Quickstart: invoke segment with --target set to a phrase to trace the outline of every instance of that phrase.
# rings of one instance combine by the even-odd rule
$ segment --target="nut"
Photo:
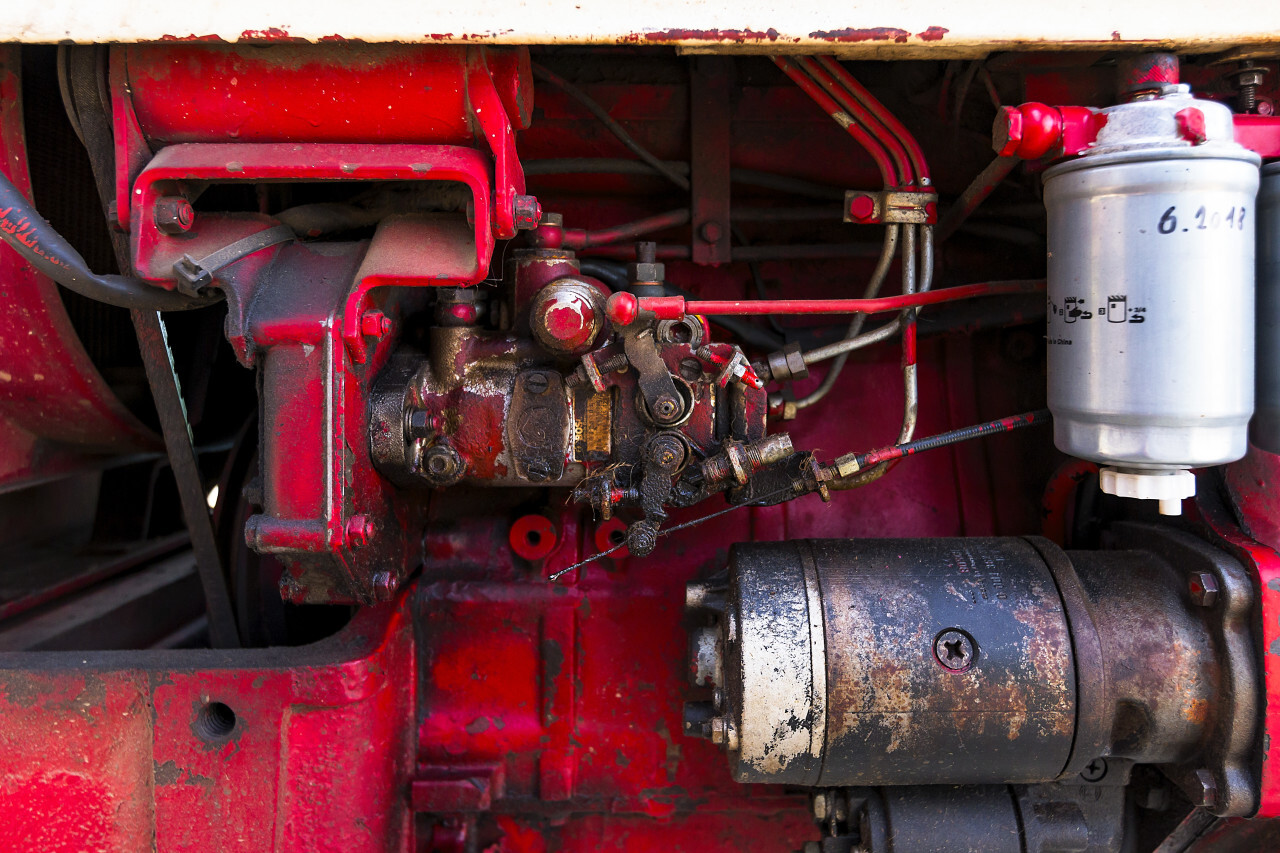
[[[1201,768],[1196,771],[1193,787],[1198,787],[1198,796],[1192,796],[1192,800],[1196,805],[1207,808],[1211,808],[1216,805],[1218,798],[1218,787],[1212,773],[1207,769]]]
[[[372,524],[365,515],[353,515],[346,524],[346,537],[348,546],[352,548],[360,548],[366,546],[372,533]]]
[[[515,195],[513,203],[513,216],[515,227],[519,230],[530,230],[537,226],[542,217],[542,210],[537,198],[531,195]]]
[[[397,587],[397,583],[393,574],[387,571],[381,571],[374,574],[372,581],[372,589],[374,597],[377,601],[383,602],[391,600],[394,596]]]
[[[157,199],[154,209],[154,220],[156,228],[165,234],[173,236],[184,234],[190,231],[194,223],[194,211],[189,201],[181,196],[170,196]]]
[[[1207,572],[1196,572],[1189,579],[1188,584],[1191,601],[1201,607],[1213,607],[1216,603],[1219,591],[1218,583],[1215,576]]]

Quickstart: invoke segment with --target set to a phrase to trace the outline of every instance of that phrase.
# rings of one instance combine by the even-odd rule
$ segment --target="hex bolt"
[[[372,581],[372,590],[375,599],[380,602],[385,602],[391,600],[394,596],[397,586],[396,580],[392,573],[387,571],[381,571],[374,574]]]
[[[516,195],[513,200],[513,218],[515,226],[518,230],[530,230],[537,227],[543,215],[541,206],[537,198],[531,195]]]
[[[372,524],[365,515],[353,515],[346,524],[346,537],[348,546],[354,549],[363,547],[367,545],[372,531]]]
[[[1241,61],[1239,68],[1228,76],[1234,84],[1238,91],[1238,107],[1242,113],[1253,113],[1257,106],[1257,91],[1264,81],[1264,77],[1268,70],[1265,66],[1258,66],[1250,60]]]
[[[173,236],[184,234],[190,231],[194,224],[194,211],[189,201],[181,196],[168,196],[157,199],[154,208],[154,222],[157,229],[165,234]]]
[[[526,378],[525,383],[526,390],[533,394],[538,395],[546,393],[549,387],[549,381],[546,373],[537,372],[529,374]]]
[[[1207,808],[1211,808],[1216,805],[1218,798],[1218,787],[1213,775],[1208,769],[1202,768],[1195,771],[1195,784],[1199,789],[1199,795],[1191,797],[1196,805]]]
[[[380,339],[390,333],[392,328],[392,320],[382,312],[377,310],[368,310],[361,317],[361,335]]]
[[[1207,572],[1196,572],[1189,578],[1188,586],[1191,599],[1197,606],[1209,608],[1215,605],[1218,597],[1219,587],[1215,576]]]
[[[408,415],[406,422],[406,435],[409,439],[430,438],[435,432],[433,419],[428,412],[421,410],[413,410]]]
[[[1095,758],[1081,771],[1080,776],[1084,781],[1091,782],[1097,782],[1102,780],[1106,775],[1108,771],[1108,766],[1106,760],[1102,758]]]
[[[939,663],[945,668],[951,671],[960,672],[967,670],[974,660],[974,650],[972,641],[967,634],[955,629],[949,629],[940,633],[934,641],[934,654]]]

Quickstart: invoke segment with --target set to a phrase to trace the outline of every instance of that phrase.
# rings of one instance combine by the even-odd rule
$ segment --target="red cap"
[[[637,297],[629,293],[623,292],[618,292],[610,296],[606,304],[606,311],[610,319],[615,323],[621,326],[626,326],[632,324],[638,316],[639,306]]]

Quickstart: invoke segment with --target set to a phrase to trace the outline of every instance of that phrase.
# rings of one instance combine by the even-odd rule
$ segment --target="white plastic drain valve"
[[[1127,498],[1158,500],[1160,514],[1171,516],[1181,515],[1182,499],[1195,496],[1196,486],[1195,476],[1188,470],[1183,469],[1160,471],[1136,471],[1105,467],[1100,470],[1100,488],[1104,493]]]

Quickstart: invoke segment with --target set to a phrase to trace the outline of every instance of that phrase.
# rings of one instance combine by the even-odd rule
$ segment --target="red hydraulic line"
[[[930,175],[922,150],[914,137],[898,119],[887,109],[846,70],[834,57],[825,56],[817,58],[838,81],[843,85],[878,119],[883,123],[906,148],[914,166],[916,180],[928,179]]]
[[[860,102],[854,94],[834,79],[817,61],[809,57],[798,57],[794,60],[814,80],[882,145],[895,162],[898,173],[903,182],[909,184],[913,182],[914,169],[902,144],[877,117]]]
[[[562,246],[574,250],[602,246],[624,242],[646,234],[686,224],[690,221],[690,211],[686,208],[681,208],[628,223],[597,230],[565,229]]]
[[[880,169],[884,183],[887,188],[899,186],[899,179],[894,166],[881,145],[853,120],[851,116],[798,66],[787,58],[775,56],[771,59],[785,73],[829,115],[844,127],[849,134],[865,148]]]
[[[659,319],[679,319],[687,315],[865,314],[889,312],[983,296],[1017,294],[1041,291],[1046,287],[1042,279],[980,283],[897,296],[863,299],[744,300],[740,301],[688,300],[683,297],[639,297],[623,292],[613,294],[608,300],[607,311],[614,322],[624,326],[634,322],[641,311],[650,311]]]

